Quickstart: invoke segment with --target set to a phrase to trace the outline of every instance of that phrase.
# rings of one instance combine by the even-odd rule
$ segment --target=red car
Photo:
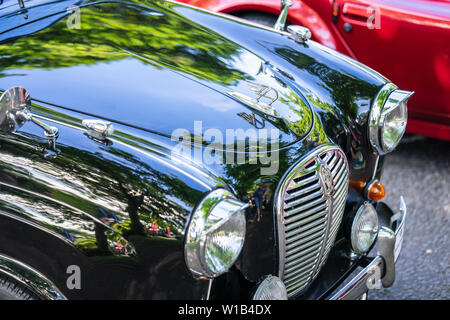
[[[408,104],[409,118],[407,132],[414,133],[450,141],[450,0],[296,0],[291,0],[293,4],[288,11],[288,23],[309,27],[313,39],[331,48],[339,51],[373,68],[400,86],[416,92]],[[273,26],[280,12],[280,0],[181,0],[179,1],[207,9],[230,14],[268,25]]]

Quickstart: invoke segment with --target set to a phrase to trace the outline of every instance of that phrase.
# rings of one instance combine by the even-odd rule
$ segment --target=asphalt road
[[[408,210],[408,214],[402,252],[397,262],[396,282],[390,289],[372,290],[369,294],[369,299],[450,299],[450,250],[449,246],[450,188],[450,142],[446,142],[417,136],[410,136],[404,138],[401,144],[396,151],[386,157],[382,182],[386,189],[386,196],[385,201],[393,208],[399,208],[399,198],[403,194]]]

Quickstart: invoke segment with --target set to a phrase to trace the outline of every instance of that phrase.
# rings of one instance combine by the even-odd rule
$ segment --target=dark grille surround
[[[348,188],[348,164],[345,154],[338,146],[327,144],[315,149],[288,171],[278,188],[275,205],[277,217],[279,248],[279,275],[285,284],[290,298],[304,290],[312,281],[316,277],[325,261],[333,244],[343,216]]]

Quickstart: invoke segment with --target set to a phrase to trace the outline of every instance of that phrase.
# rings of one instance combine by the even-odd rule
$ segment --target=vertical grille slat
[[[337,161],[329,165],[328,165],[330,169],[333,176],[335,175],[337,171],[341,168],[343,163],[343,159],[341,158],[340,157]],[[338,158],[337,156],[336,158]]]
[[[320,271],[327,258],[339,229],[345,207],[348,185],[348,163],[344,153],[338,146],[325,145],[314,150],[290,170],[282,181],[278,189],[276,206],[278,214],[278,234],[280,245],[280,277],[285,283],[289,297],[293,297],[307,288]]]
[[[334,200],[336,203],[337,199],[341,199],[339,198],[344,194],[346,194],[346,188],[343,188],[342,183],[343,183],[343,179],[341,182],[338,182],[337,187],[339,188],[335,195],[334,196]]]
[[[343,166],[333,179],[333,181],[336,185],[337,184],[339,183],[335,181],[338,181],[344,176],[345,168],[346,170],[345,166]]]
[[[330,155],[331,161],[326,161],[325,159],[325,163],[326,162],[328,166],[333,167],[336,162],[337,160],[338,162],[338,156],[337,158],[335,153],[332,153],[331,157]]]

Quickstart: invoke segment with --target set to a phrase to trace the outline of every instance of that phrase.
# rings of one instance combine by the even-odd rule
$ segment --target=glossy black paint
[[[296,43],[284,34],[180,4],[163,1],[146,2],[116,1],[60,1],[33,7],[33,1],[27,1],[28,12],[10,16],[0,9],[0,90],[19,85],[25,87],[33,97],[33,112],[59,129],[58,154],[49,154],[41,131],[30,124],[25,125],[18,133],[0,133],[0,252],[34,267],[55,283],[68,298],[80,299],[111,298],[164,299],[206,298],[208,281],[194,279],[186,268],[183,253],[184,234],[193,208],[208,191],[220,186],[228,187],[242,200],[263,181],[270,190],[261,222],[252,221],[255,211],[249,214],[245,247],[235,267],[228,273],[214,281],[212,298],[228,297],[246,298],[257,281],[264,275],[277,273],[277,248],[273,215],[273,193],[285,171],[315,146],[332,141],[342,147],[349,160],[351,178],[372,177],[376,159],[367,144],[367,116],[376,94],[387,80],[373,71],[312,41],[305,44]],[[171,151],[180,141],[170,138],[175,129],[185,129],[192,137],[192,150],[204,151],[212,141],[197,136],[193,121],[202,121],[203,131],[213,128],[225,135],[226,129],[262,129],[279,129],[279,134],[279,169],[277,175],[261,176],[261,164],[200,164],[171,156]],[[251,115],[253,111],[230,92],[252,95],[254,83],[275,87],[283,98],[276,103],[301,117],[293,129],[283,121],[255,112],[259,125],[251,124],[242,114]],[[355,265],[346,256],[348,245],[343,237],[337,243],[324,270],[309,291],[299,298],[317,298]],[[105,119],[114,122],[116,131],[109,144],[102,144],[86,137],[80,122],[87,118]],[[68,290],[66,268],[73,264],[80,265],[83,277],[81,290]],[[66,8],[74,3],[81,6],[81,29],[68,29]],[[225,295],[236,289],[237,284],[239,295]],[[378,176],[382,168],[378,161]]]

